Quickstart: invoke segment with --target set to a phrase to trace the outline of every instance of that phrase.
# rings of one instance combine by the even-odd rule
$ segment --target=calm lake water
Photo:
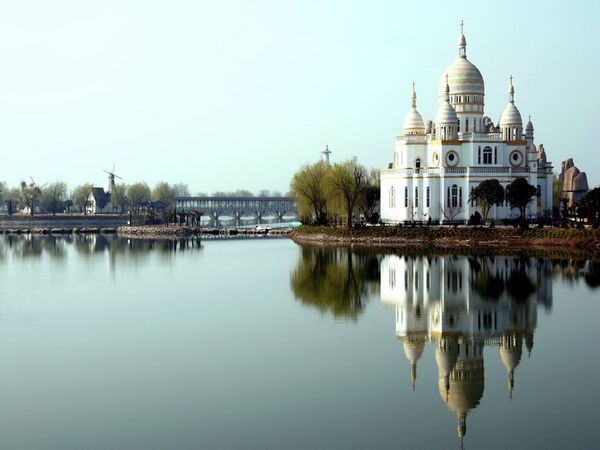
[[[100,236],[73,238],[0,237],[0,448],[14,449],[454,449],[463,444],[465,449],[598,449],[600,408],[600,265],[593,262],[506,257],[382,254],[299,246],[286,239],[247,239],[172,242],[125,240]]]

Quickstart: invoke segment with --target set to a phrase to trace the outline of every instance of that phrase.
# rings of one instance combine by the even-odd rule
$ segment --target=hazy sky
[[[259,1],[250,0],[188,1],[26,0],[0,3],[0,178],[13,185],[32,176],[41,184],[60,178],[71,186],[84,182],[106,185],[103,169],[113,165],[126,182],[163,180],[188,183],[193,192],[243,188],[287,191],[290,177],[301,164],[318,159],[325,144],[329,144],[334,161],[356,156],[367,166],[384,167],[392,157],[395,135],[401,132],[412,81],[417,83],[418,106],[426,121],[435,115],[438,78],[456,56],[460,20],[464,18],[468,57],[482,72],[486,86],[486,112],[496,123],[507,101],[508,75],[514,75],[516,103],[525,121],[530,113],[535,127],[536,144],[543,143],[556,169],[564,158],[571,156],[593,185],[600,183],[600,153],[595,123],[600,120],[600,58],[599,3],[570,1],[437,2],[419,1]]]

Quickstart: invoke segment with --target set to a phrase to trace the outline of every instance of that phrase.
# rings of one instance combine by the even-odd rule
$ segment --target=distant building
[[[118,208],[113,207],[111,200],[111,193],[106,191],[101,187],[94,187],[91,191],[88,200],[87,212],[91,214],[111,214],[121,212]]]
[[[387,168],[381,171],[381,216],[383,221],[394,223],[433,220],[437,222],[467,221],[478,207],[469,201],[471,190],[486,179],[496,179],[505,187],[517,178],[524,178],[539,190],[527,209],[529,215],[536,216],[552,208],[552,165],[547,159],[543,145],[534,146],[534,128],[530,119],[524,129],[521,115],[515,104],[512,76],[508,88],[508,101],[496,127],[484,113],[484,81],[479,69],[466,58],[466,39],[461,29],[458,44],[458,57],[443,73],[439,81],[437,114],[434,121],[425,122],[417,109],[414,83],[411,98],[411,108],[405,119],[403,133],[396,138],[396,146],[392,161]],[[507,203],[491,209],[489,218],[502,219],[515,217],[518,213]]]

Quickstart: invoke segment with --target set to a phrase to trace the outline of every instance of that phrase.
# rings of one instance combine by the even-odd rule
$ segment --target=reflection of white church
[[[534,141],[534,129],[530,119],[524,129],[521,115],[515,104],[512,76],[508,90],[508,102],[496,126],[484,115],[485,93],[483,77],[478,69],[466,57],[466,37],[460,32],[458,58],[443,72],[438,89],[438,107],[435,121],[424,122],[416,106],[416,94],[413,86],[411,109],[406,116],[403,133],[396,138],[396,146],[392,162],[381,173],[381,217],[384,222],[396,223],[406,221],[466,221],[477,208],[469,199],[471,190],[485,179],[498,179],[504,187],[516,178],[521,177],[538,188],[538,196],[532,200],[528,208],[528,215],[536,216],[552,208],[552,165],[547,160],[542,143],[536,148]],[[518,214],[506,204],[492,208],[490,218],[502,219],[514,217]]]
[[[500,358],[507,371],[509,392],[511,396],[514,385],[514,371],[520,361],[524,344],[529,352],[533,346],[533,335],[537,320],[537,306],[552,302],[551,267],[550,262],[537,262],[525,266],[523,261],[505,257],[471,260],[465,257],[439,256],[410,258],[394,255],[385,257],[381,264],[381,301],[396,307],[396,337],[403,342],[405,354],[411,364],[411,377],[414,384],[417,374],[417,364],[427,343],[434,343],[440,396],[450,409],[456,413],[458,422],[457,432],[461,438],[466,434],[466,413],[478,405],[484,390],[484,369],[483,346],[498,346]],[[532,287],[531,292],[524,292],[518,302],[508,290],[510,282],[516,283],[515,274],[519,274],[521,283],[526,278]]]

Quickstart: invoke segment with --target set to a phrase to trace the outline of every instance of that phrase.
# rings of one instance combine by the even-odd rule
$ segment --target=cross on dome
[[[460,31],[459,42],[459,57],[466,58],[466,39],[464,35],[464,22],[465,21],[461,20],[460,25],[461,33]]]

